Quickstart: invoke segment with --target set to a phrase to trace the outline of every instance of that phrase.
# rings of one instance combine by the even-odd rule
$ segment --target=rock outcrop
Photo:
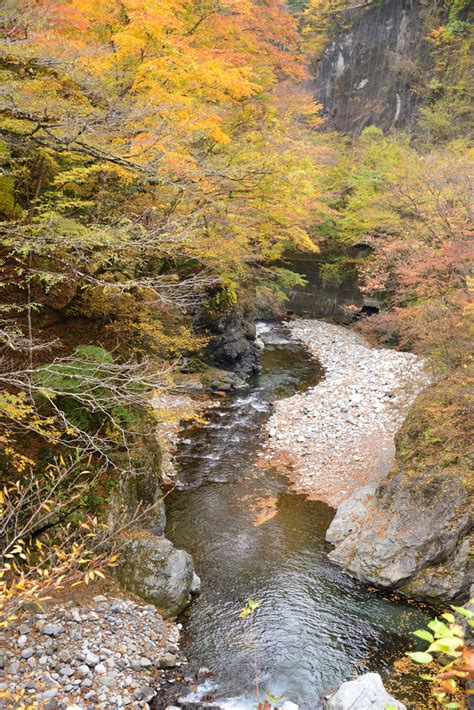
[[[339,29],[314,70],[316,98],[322,103],[330,127],[351,134],[357,134],[370,124],[385,129],[409,127],[415,118],[419,97],[418,84],[422,79],[426,84],[426,74],[431,62],[424,14],[430,10],[419,0],[383,0],[375,3],[368,0],[364,3],[356,3],[355,8],[341,13],[338,19]]]
[[[196,324],[196,328],[210,338],[205,354],[207,361],[219,368],[232,371],[243,377],[259,371],[259,348],[256,342],[256,331],[255,324],[249,315],[238,309],[234,310],[214,320],[209,314],[202,315]]]
[[[329,699],[326,704],[327,710],[386,710],[391,707],[395,710],[406,710],[406,706],[394,698],[385,690],[380,675],[376,673],[368,673],[359,677],[354,680],[343,683],[336,692]]]
[[[191,595],[199,591],[200,582],[194,570],[192,557],[186,552],[175,548],[171,541],[163,536],[156,536],[141,530],[136,536],[130,536],[127,541],[120,557],[120,563],[117,573],[118,578],[125,588],[146,601],[153,604],[167,616],[175,616],[184,610],[191,600]]]
[[[112,528],[125,531],[120,533],[120,555],[116,575],[123,587],[147,602],[156,605],[165,616],[177,616],[190,603],[192,594],[199,591],[200,581],[194,570],[192,557],[186,551],[175,548],[172,542],[165,537],[166,513],[161,487],[164,476],[170,477],[172,462],[172,441],[179,423],[179,413],[189,410],[190,400],[185,397],[175,397],[174,402],[158,397],[152,402],[157,411],[161,408],[174,412],[176,419],[171,421],[168,427],[163,427],[165,436],[143,436],[131,452],[131,459],[137,467],[137,472],[122,475],[118,485],[109,496],[109,524]]]
[[[419,397],[397,439],[397,459],[391,473],[376,486],[360,489],[341,505],[327,533],[327,539],[337,546],[329,557],[345,566],[350,573],[359,579],[385,588],[395,588],[408,596],[433,602],[465,601],[473,578],[473,568],[470,550],[472,539],[473,453],[466,428],[470,419],[460,410],[465,406],[467,395],[459,390],[463,386],[454,379],[442,381],[430,388]]]

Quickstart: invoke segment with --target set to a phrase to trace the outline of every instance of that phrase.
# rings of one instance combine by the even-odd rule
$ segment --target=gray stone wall
[[[343,13],[339,18],[341,28],[314,69],[314,89],[317,99],[323,104],[329,127],[350,134],[358,134],[369,125],[375,125],[385,130],[410,128],[414,122],[420,101],[419,84],[430,70],[431,60],[426,34],[425,13],[430,10],[422,0],[380,0],[369,2],[367,6]]]

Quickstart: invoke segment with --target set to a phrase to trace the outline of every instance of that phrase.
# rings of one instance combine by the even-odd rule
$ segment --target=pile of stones
[[[179,656],[179,626],[163,620],[154,606],[137,604],[129,599],[98,595],[86,603],[78,605],[70,601],[52,606],[43,612],[35,611],[25,614],[14,624],[0,633],[0,707],[16,707],[15,699],[21,696],[26,705],[45,709],[62,708],[73,710],[136,708],[147,708],[156,696],[167,670],[183,664]]]

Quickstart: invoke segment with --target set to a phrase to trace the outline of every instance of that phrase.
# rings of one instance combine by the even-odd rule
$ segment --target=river
[[[276,470],[258,466],[263,424],[271,413],[271,402],[316,385],[324,375],[321,366],[298,344],[289,340],[282,326],[260,326],[266,345],[261,357],[262,370],[248,389],[227,395],[216,408],[210,410],[207,424],[183,430],[177,456],[181,485],[167,497],[168,538],[191,553],[202,582],[202,593],[194,602],[184,622],[185,652],[195,670],[204,665],[213,672],[212,682],[203,683],[203,694],[212,687],[221,707],[240,709],[255,708],[255,680],[257,675],[261,698],[266,691],[299,704],[301,710],[320,708],[324,695],[344,680],[368,670],[386,674],[410,644],[409,631],[423,625],[426,619],[420,608],[368,589],[350,578],[329,560],[325,533],[335,511],[323,503],[289,492],[284,478]],[[250,619],[241,619],[239,613],[249,599],[263,602]]]

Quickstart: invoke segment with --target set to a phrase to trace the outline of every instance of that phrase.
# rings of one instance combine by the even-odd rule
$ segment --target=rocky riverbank
[[[40,707],[44,709],[67,708],[71,710],[137,708],[147,708],[167,682],[166,669],[183,665],[179,655],[179,626],[163,619],[154,606],[139,604],[121,595],[99,594],[87,600],[72,600],[55,604],[48,604],[46,610],[28,612],[5,632],[0,632],[2,678],[0,685],[0,707],[11,708],[19,707],[22,699],[30,707]]]
[[[325,368],[325,378],[320,384],[304,393],[276,402],[273,414],[267,424],[269,439],[265,453],[266,459],[283,465],[297,490],[336,507],[356,490],[370,481],[379,480],[390,468],[394,459],[394,435],[401,425],[409,408],[419,391],[428,384],[429,378],[424,369],[424,361],[413,354],[370,347],[360,335],[349,329],[321,321],[297,320],[287,324],[293,338],[300,340]]]
[[[360,489],[340,506],[327,534],[327,539],[337,546],[330,558],[344,565],[349,572],[361,580],[387,588],[396,588],[408,596],[433,602],[465,602],[469,597],[469,588],[473,581],[474,565],[471,553],[473,521],[474,482],[473,478],[474,456],[470,394],[465,385],[464,373],[453,373],[421,392],[396,438],[396,461],[389,474],[376,484]]]

